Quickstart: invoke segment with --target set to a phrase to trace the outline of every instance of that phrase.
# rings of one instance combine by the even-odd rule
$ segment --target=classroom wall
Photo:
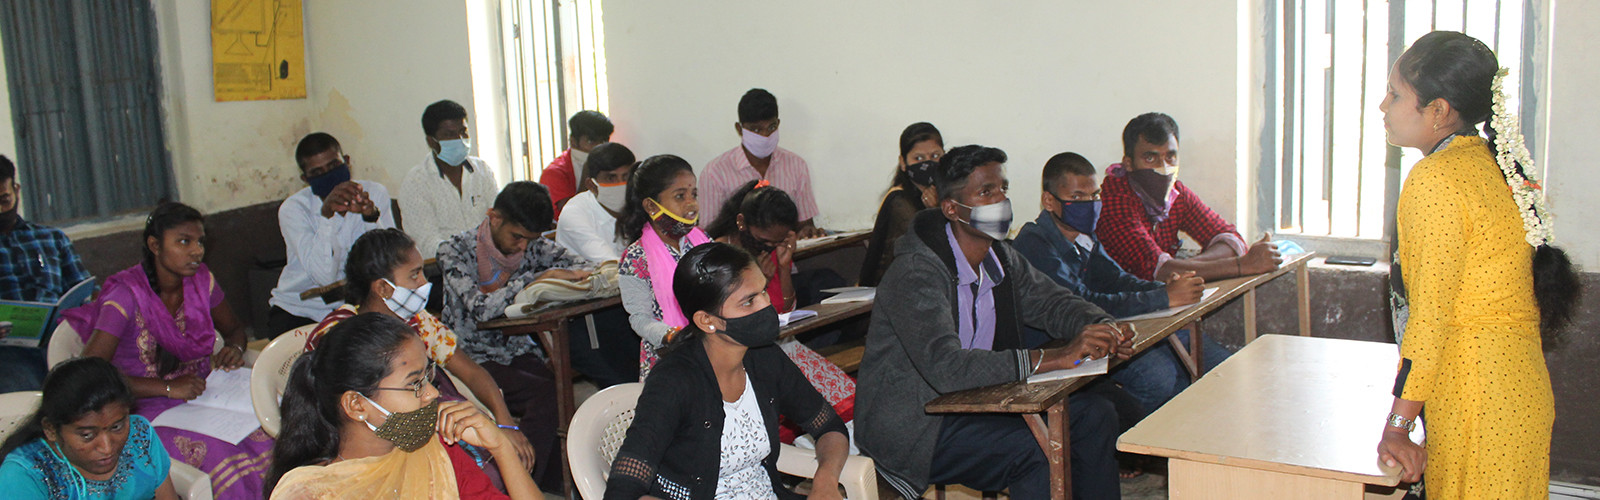
[[[1600,2],[1573,1],[1555,3],[1552,14],[1551,71],[1548,106],[1549,120],[1546,126],[1549,138],[1546,164],[1549,206],[1556,215],[1555,224],[1556,242],[1567,250],[1574,261],[1589,271],[1600,271],[1600,233],[1594,230],[1600,226],[1600,212],[1592,195],[1600,190],[1600,171],[1594,167],[1593,141],[1596,134],[1600,134],[1600,101],[1594,97],[1600,90],[1600,38],[1593,35],[1600,31]]]
[[[858,2],[750,2],[613,0],[603,5],[610,106],[622,141],[642,156],[670,152],[684,157],[700,170],[711,158],[740,144],[734,128],[738,98],[750,87],[765,87],[779,98],[782,122],[780,146],[802,155],[810,164],[823,227],[870,228],[880,197],[889,185],[902,128],[916,121],[931,121],[945,134],[947,148],[976,142],[1006,150],[1018,224],[1038,214],[1039,170],[1048,157],[1061,151],[1080,151],[1100,168],[1121,160],[1120,129],[1138,113],[1160,109],[1180,121],[1185,182],[1229,219],[1236,215],[1235,197],[1238,40],[1239,1],[1020,2],[1000,4],[959,0]]]

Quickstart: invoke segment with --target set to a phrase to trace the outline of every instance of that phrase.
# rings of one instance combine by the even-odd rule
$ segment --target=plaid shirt
[[[1095,234],[1107,253],[1126,270],[1139,278],[1151,281],[1157,268],[1172,257],[1182,244],[1177,235],[1181,231],[1203,245],[1208,245],[1220,238],[1238,250],[1238,244],[1243,242],[1234,225],[1230,224],[1206,205],[1180,181],[1174,183],[1177,194],[1166,219],[1158,225],[1147,215],[1142,202],[1133,190],[1120,163],[1108,167],[1101,187],[1103,206]]]
[[[39,225],[20,219],[14,229],[0,236],[0,300],[14,300],[44,302],[55,302],[68,288],[92,276],[85,269],[67,236],[58,229]]]

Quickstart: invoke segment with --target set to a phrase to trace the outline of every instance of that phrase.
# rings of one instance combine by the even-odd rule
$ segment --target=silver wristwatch
[[[1388,417],[1387,421],[1387,425],[1398,429],[1403,429],[1408,433],[1413,432],[1415,425],[1415,419],[1408,419],[1396,413],[1391,412]]]

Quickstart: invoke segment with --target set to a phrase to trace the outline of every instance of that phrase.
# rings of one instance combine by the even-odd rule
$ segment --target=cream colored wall
[[[1549,206],[1556,215],[1555,226],[1557,244],[1567,249],[1573,260],[1591,272],[1600,271],[1600,209],[1596,202],[1595,193],[1600,192],[1600,170],[1597,166],[1593,145],[1600,128],[1600,60],[1600,15],[1600,2],[1582,1],[1558,1],[1552,13],[1551,72],[1548,105],[1548,152],[1543,155],[1546,159]]]

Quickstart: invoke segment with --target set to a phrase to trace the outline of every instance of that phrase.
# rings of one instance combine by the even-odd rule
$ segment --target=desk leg
[[[1050,464],[1051,490],[1051,500],[1065,500],[1070,498],[1071,483],[1069,454],[1070,446],[1067,425],[1067,400],[1063,398],[1049,408],[1045,416],[1037,414],[1027,414],[1023,416],[1040,445]]]
[[[558,428],[559,455],[563,461],[567,458],[567,434],[575,409],[575,397],[571,369],[568,321],[556,321],[554,328],[539,331],[548,349],[557,388]],[[572,497],[573,483],[569,467],[562,467],[563,471],[565,492],[567,497]]]
[[[1256,313],[1256,288],[1252,287],[1245,292],[1243,300],[1243,317],[1245,333],[1244,341],[1246,345],[1254,341],[1257,336]]]
[[[1203,328],[1202,321],[1197,319],[1192,325],[1189,340],[1189,350],[1193,365],[1191,383],[1197,381],[1203,374],[1204,367],[1203,342]]]
[[[1301,262],[1296,271],[1297,293],[1298,297],[1299,329],[1301,336],[1311,336],[1311,332],[1309,302],[1309,272],[1308,267],[1305,262]]]
[[[1199,370],[1199,366],[1191,355],[1189,347],[1183,345],[1183,344],[1176,335],[1169,335],[1166,339],[1183,366],[1191,374],[1191,382],[1197,380],[1200,374]],[[1197,323],[1190,325],[1192,340],[1194,333],[1194,327]]]

